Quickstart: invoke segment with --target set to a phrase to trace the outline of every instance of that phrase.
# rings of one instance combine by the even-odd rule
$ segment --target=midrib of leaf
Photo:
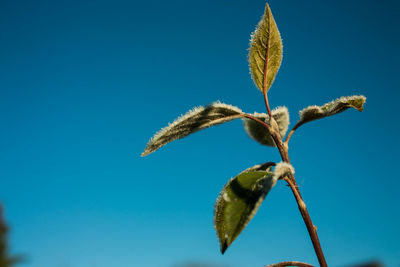
[[[239,108],[221,103],[217,102],[205,107],[197,107],[183,115],[167,126],[163,128],[154,135],[147,144],[141,156],[145,156],[157,150],[167,144],[175,140],[183,138],[191,134],[214,125],[220,124],[239,118],[250,116],[242,112]]]
[[[224,122],[228,120],[234,120],[232,119],[242,118],[243,116],[243,114],[237,114],[239,115],[234,115],[228,116],[224,118],[216,119],[203,124],[202,127],[206,128],[211,126],[215,124],[219,124]]]
[[[264,66],[263,86],[263,94],[266,95],[268,87],[267,77],[268,69],[269,51],[270,47],[271,31],[270,29],[271,27],[270,10],[268,4],[266,5],[267,11],[266,13],[267,17],[268,24],[267,27],[267,39],[266,50]]]

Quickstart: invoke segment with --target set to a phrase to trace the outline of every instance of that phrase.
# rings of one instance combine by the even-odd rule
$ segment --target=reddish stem
[[[264,66],[263,86],[263,92],[265,104],[269,115],[271,118],[271,111],[269,105],[267,94],[268,86],[267,78],[268,70],[269,53],[270,41],[270,32],[271,24],[269,16],[269,12],[267,11],[266,14],[266,16],[268,16],[267,22],[268,20],[267,32],[268,36],[267,40],[266,51]],[[268,4],[266,4],[266,10],[269,10],[268,9]]]
[[[316,228],[312,221],[305,204],[303,200],[295,178],[293,173],[284,179],[289,185],[295,197],[300,212],[305,223],[313,245],[318,260],[321,267],[328,267],[321,247]],[[251,119],[259,123],[265,127],[271,135],[280,153],[281,157],[284,162],[290,163],[288,152],[288,148],[287,143],[283,143],[280,134],[267,124],[260,120],[248,114],[243,114],[244,117]],[[272,120],[274,119],[271,117],[269,118]]]

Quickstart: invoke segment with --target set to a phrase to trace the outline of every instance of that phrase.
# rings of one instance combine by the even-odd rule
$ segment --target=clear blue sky
[[[220,254],[212,221],[214,200],[227,180],[249,166],[267,161],[279,161],[279,155],[275,149],[260,146],[246,135],[239,120],[212,128],[171,144],[145,158],[139,157],[147,141],[156,131],[193,106],[206,104],[217,100],[241,107],[246,112],[264,112],[263,99],[251,80],[246,59],[249,38],[264,10],[265,1],[173,1],[18,1],[1,0],[0,5],[0,201],[5,205],[7,218],[11,227],[10,240],[13,252],[27,255],[26,267],[169,267],[189,261],[207,262],[233,267],[259,266],[284,260],[298,260],[317,264],[312,246],[290,190],[281,182],[273,189],[250,224],[224,255]],[[292,137],[290,154],[302,192],[312,218],[317,227],[326,257],[331,266],[340,266],[377,258],[390,266],[400,266],[400,208],[398,162],[400,46],[400,3],[394,0],[270,1],[270,5],[281,33],[284,45],[284,61],[269,95],[271,106],[286,105],[290,110],[292,123],[296,123],[298,110],[313,104],[322,104],[343,95],[364,94],[368,99],[363,113],[351,110],[339,115],[305,125]]]

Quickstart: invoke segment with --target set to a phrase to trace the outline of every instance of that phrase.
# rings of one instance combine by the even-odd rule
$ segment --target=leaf
[[[267,162],[265,163],[256,165],[245,170],[240,173],[239,175],[249,172],[254,171],[265,171],[270,172],[272,167],[276,165],[276,163],[272,162]]]
[[[273,172],[273,175],[276,180],[277,180],[281,179],[290,174],[294,174],[295,173],[294,169],[292,165],[286,162],[281,162],[277,164],[276,165]]]
[[[264,14],[255,31],[251,36],[248,58],[250,70],[253,80],[258,88],[264,93],[264,84],[265,82],[265,94],[271,86],[280,67],[282,59],[282,41],[277,26],[270,9],[269,5],[267,4]]]
[[[256,213],[259,207],[272,187],[274,186],[277,180],[269,170],[272,165],[264,165],[264,170],[253,171],[263,165],[259,165],[258,165],[243,172],[228,182],[224,187],[216,200],[214,214],[214,223],[220,245],[222,255],[230,245],[237,237]]]
[[[266,128],[261,125],[255,121],[247,118],[243,119],[244,125],[245,130],[250,137],[261,144],[269,146],[275,146],[275,143],[271,135]],[[289,121],[289,115],[288,111],[286,107],[279,107],[271,111],[273,117],[276,121],[278,125],[281,137],[284,137],[288,129]],[[254,113],[253,116],[263,121],[269,125],[269,115],[264,113]]]
[[[157,132],[151,139],[146,146],[144,151],[140,156],[145,156],[157,150],[170,142],[187,136],[193,133],[211,126],[227,122],[237,118],[240,118],[243,113],[240,109],[234,106],[225,104],[219,102],[215,102],[205,107],[201,106],[193,109],[177,119],[166,127]]]
[[[303,124],[307,122],[323,118],[329,116],[337,114],[346,110],[349,108],[354,108],[361,112],[363,110],[363,106],[366,100],[366,97],[362,95],[353,95],[355,96],[342,97],[321,106],[316,106],[316,105],[305,108],[299,112],[300,116],[300,119],[297,125]]]

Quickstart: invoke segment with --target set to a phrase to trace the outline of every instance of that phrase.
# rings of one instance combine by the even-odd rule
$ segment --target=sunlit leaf
[[[255,171],[255,169],[260,169],[261,164],[243,172],[231,180],[225,185],[216,201],[214,216],[214,223],[217,233],[219,239],[221,252],[224,253],[229,246],[237,237],[256,213],[260,205],[270,190],[275,184],[277,180],[269,170],[271,165],[265,165],[261,168],[265,169]]]
[[[300,121],[296,124],[303,124],[307,122],[323,118],[329,116],[337,114],[346,110],[349,108],[353,108],[359,111],[363,111],[363,107],[366,100],[366,97],[362,95],[356,96],[342,97],[321,106],[317,106],[315,105],[305,108],[299,112],[300,116]]]
[[[270,172],[272,167],[277,165],[273,162],[264,162],[266,163],[256,165],[245,170],[238,174],[240,175],[248,172],[257,171],[263,171]]]
[[[217,102],[205,107],[201,106],[193,109],[177,119],[166,127],[157,132],[151,140],[147,144],[144,151],[141,156],[145,156],[153,152],[172,141],[188,136],[188,135],[211,126],[227,122],[240,117],[243,112],[237,107]]]
[[[275,146],[275,143],[271,135],[266,128],[255,121],[250,119],[244,118],[244,126],[245,130],[250,137],[261,144],[269,146]],[[288,129],[289,121],[289,113],[286,107],[279,107],[271,111],[273,117],[277,123],[279,128],[280,137],[284,137]],[[263,121],[269,125],[269,115],[264,113],[254,113],[253,116]]]
[[[277,26],[270,9],[269,5],[267,4],[264,14],[255,31],[251,37],[248,59],[249,62],[250,72],[257,87],[263,92],[264,90],[264,83],[266,83],[266,93],[271,86],[280,67],[282,59],[282,41]]]

